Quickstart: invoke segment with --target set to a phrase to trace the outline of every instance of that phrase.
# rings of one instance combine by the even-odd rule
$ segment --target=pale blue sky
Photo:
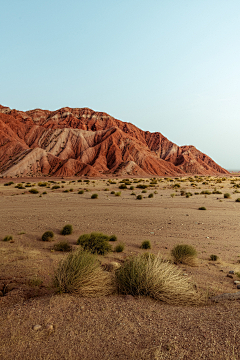
[[[88,107],[96,111],[104,111],[118,119],[132,123],[144,130],[159,131],[169,139],[179,145],[193,145],[227,169],[240,169],[240,0],[234,0],[59,0],[0,0],[0,104],[20,110],[39,108],[54,110],[65,106],[74,107]]]

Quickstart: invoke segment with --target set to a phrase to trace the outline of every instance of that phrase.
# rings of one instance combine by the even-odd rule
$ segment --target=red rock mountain
[[[120,121],[103,112],[96,112],[87,108],[70,108],[66,107],[55,111],[37,109],[25,112],[14,110],[0,105],[0,175],[11,177],[48,175],[61,176],[72,176],[76,175],[101,176],[105,174],[127,175],[163,175],[176,176],[188,173],[211,175],[224,174],[229,173],[217,164],[209,157],[198,150],[193,146],[178,146],[170,141],[160,133],[153,133],[142,131],[132,124]]]

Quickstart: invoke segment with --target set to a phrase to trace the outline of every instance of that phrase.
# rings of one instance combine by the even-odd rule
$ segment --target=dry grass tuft
[[[112,293],[114,289],[111,275],[103,270],[100,265],[97,259],[94,255],[82,250],[78,250],[78,251],[71,253],[65,258],[60,262],[54,276],[53,282],[54,288],[55,286],[60,293],[73,293],[77,294],[81,296],[89,297],[104,296]]]
[[[180,263],[185,264],[191,266],[196,266],[197,264],[197,253],[194,247],[190,245],[184,244],[180,244],[182,245],[177,245],[172,249],[171,254],[173,258],[175,263]]]
[[[190,283],[188,278],[186,278],[178,267],[162,259],[159,255],[154,258],[150,256],[149,257],[138,255],[139,256],[129,258],[115,273],[116,279],[116,283],[119,293],[125,294],[150,296],[152,298],[172,304],[179,305],[199,305],[205,303],[206,299],[202,294],[198,293],[193,284]]]

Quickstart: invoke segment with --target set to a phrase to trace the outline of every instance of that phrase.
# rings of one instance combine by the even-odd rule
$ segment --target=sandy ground
[[[55,179],[63,188],[52,190],[53,183],[49,184],[51,188],[39,187],[36,179],[34,188],[39,190],[39,194],[30,194],[27,187],[22,190],[14,187],[22,181],[33,182],[28,179],[20,180],[13,179],[14,185],[4,186],[6,179],[1,179],[0,188],[0,240],[7,235],[13,235],[13,242],[0,242],[0,283],[8,284],[9,291],[0,298],[1,314],[0,358],[5,359],[240,359],[239,326],[239,300],[222,302],[201,307],[172,306],[149,299],[115,295],[99,299],[89,299],[68,295],[60,296],[55,294],[51,286],[51,280],[54,269],[64,254],[52,250],[53,243],[67,239],[59,233],[65,224],[72,224],[74,231],[67,238],[73,248],[77,248],[76,241],[81,234],[96,231],[117,235],[119,241],[126,245],[123,253],[111,253],[101,258],[101,262],[122,261],[129,255],[145,252],[139,248],[143,240],[150,240],[152,247],[151,252],[170,258],[171,249],[177,244],[189,244],[194,246],[198,253],[198,263],[197,267],[180,266],[196,285],[199,290],[208,291],[209,296],[224,293],[234,293],[238,291],[233,281],[238,279],[237,275],[227,277],[229,270],[240,272],[240,245],[239,240],[240,218],[240,203],[234,202],[240,195],[236,186],[240,183],[240,178],[234,176],[221,182],[215,178],[201,178],[198,182],[163,179],[144,193],[136,187],[139,183],[132,183],[134,193],[143,195],[143,200],[137,200],[130,190],[118,190],[120,179],[116,180],[117,184],[108,184],[107,180],[90,180],[90,183]],[[55,234],[55,242],[47,243],[41,241],[41,235],[47,230],[52,230]],[[223,194],[199,195],[201,191],[216,189]],[[215,262],[208,260],[211,254],[217,255],[220,259]],[[193,193],[189,198],[180,195],[181,190]],[[38,323],[43,327],[37,332],[31,328]],[[49,331],[44,327],[49,323],[53,324],[53,330]],[[121,191],[121,196],[117,197],[110,191]],[[224,199],[223,193],[230,193],[232,198]],[[90,199],[93,193],[98,193],[98,199]],[[82,194],[78,194],[79,189],[88,189]],[[202,206],[206,207],[206,211],[197,210]],[[175,183],[179,184],[180,188],[172,188]],[[149,185],[150,179],[145,179],[144,183]],[[149,193],[154,193],[153,198],[148,198]],[[47,194],[40,196],[45,190]],[[39,279],[44,283],[38,284]]]

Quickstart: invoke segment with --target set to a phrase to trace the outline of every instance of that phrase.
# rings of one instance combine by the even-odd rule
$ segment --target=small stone
[[[240,289],[240,283],[238,286],[237,284],[237,289]]]
[[[183,276],[188,276],[188,274],[186,273],[184,273]]]
[[[83,310],[84,310],[85,306],[81,306],[80,309]]]
[[[223,269],[220,269],[220,272],[223,272]]]
[[[46,326],[46,330],[52,331],[54,328],[52,324],[47,324]]]
[[[233,278],[233,276],[229,274],[227,274],[227,277],[232,278]]]
[[[235,273],[232,269],[231,271],[230,269],[229,274],[234,274]]]
[[[36,331],[40,330],[42,327],[42,326],[38,324],[34,326],[33,325],[33,330]]]
[[[236,280],[237,281],[234,281],[235,286],[236,285],[240,284],[240,281]]]

